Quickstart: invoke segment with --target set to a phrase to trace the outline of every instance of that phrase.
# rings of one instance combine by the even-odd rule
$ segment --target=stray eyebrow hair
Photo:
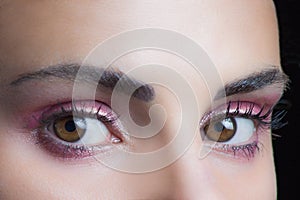
[[[104,69],[99,67],[89,66],[82,66],[79,64],[59,64],[57,65],[49,66],[34,72],[27,73],[19,75],[17,79],[13,81],[8,85],[13,86],[19,86],[24,83],[29,81],[36,80],[43,81],[52,77],[58,78],[66,80],[73,81],[93,82],[107,88],[113,89],[121,78],[122,81],[120,83],[120,87],[123,93],[128,94],[133,89],[138,88],[134,91],[133,96],[141,100],[148,102],[154,99],[155,93],[153,87],[149,85],[128,76],[122,72],[118,70],[111,68]]]
[[[290,81],[288,77],[285,73],[274,67],[274,68],[265,69],[259,72],[256,72],[247,76],[247,77],[243,78],[227,84],[225,85],[224,89],[219,91],[216,95],[214,99],[216,100],[224,97],[238,94],[243,93],[249,93],[263,88],[270,85],[277,84],[282,85],[284,91],[288,86],[289,81]]]

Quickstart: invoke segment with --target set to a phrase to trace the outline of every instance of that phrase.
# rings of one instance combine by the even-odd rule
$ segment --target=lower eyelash
[[[237,153],[242,152],[243,156],[244,156],[249,159],[252,157],[254,157],[257,152],[259,152],[260,148],[258,146],[258,142],[255,141],[255,142],[248,144],[237,146],[232,146],[231,149],[233,150],[234,154],[235,157]]]
[[[79,146],[75,146],[67,144],[61,144],[58,142],[51,141],[47,138],[46,140],[45,138],[39,140],[38,144],[43,146],[43,148],[46,148],[48,152],[49,152],[56,157],[61,157],[64,159],[72,158],[73,159],[81,158],[91,156],[93,152],[89,147]]]
[[[102,152],[108,148],[109,147],[105,147],[105,143],[97,146],[89,146],[79,145],[69,144],[61,142],[58,141],[48,134],[40,130],[36,130],[32,132],[35,139],[35,144],[42,148],[44,150],[45,150],[53,156],[57,158],[68,159],[80,159],[92,156]]]
[[[223,153],[227,155],[227,156],[231,156],[237,159],[240,158],[245,158],[248,160],[255,157],[256,154],[260,152],[263,147],[262,143],[257,142],[259,141],[255,141],[253,142],[248,144],[238,145],[232,145],[226,144],[222,145],[220,144],[216,144],[216,146],[212,148],[215,149],[217,153]]]

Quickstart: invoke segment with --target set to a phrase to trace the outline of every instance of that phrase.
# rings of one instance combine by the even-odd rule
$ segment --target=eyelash
[[[81,101],[83,102],[67,103],[61,103],[51,107],[45,111],[44,110],[39,118],[34,117],[39,125],[33,132],[36,143],[41,146],[56,157],[66,159],[79,159],[91,156],[104,151],[110,146],[106,144],[102,144],[93,146],[76,145],[62,141],[56,136],[44,130],[52,124],[54,120],[70,116],[90,117],[98,120],[107,126],[112,136],[110,142],[111,143],[122,143],[125,135],[121,133],[121,128],[118,122],[119,116],[111,110],[109,106],[101,102],[97,102]],[[217,109],[217,111],[213,111],[204,115],[205,116],[200,123],[201,130],[207,122],[221,116],[230,117],[241,117],[255,121],[256,127],[256,138],[258,136],[258,132],[271,129],[273,127],[279,127],[281,120],[287,111],[282,110],[272,117],[271,121],[271,116],[273,109],[272,107],[266,110],[267,106],[260,107],[252,102],[240,101],[230,102],[229,101],[226,106],[221,109]],[[245,157],[248,159],[255,156],[256,153],[261,149],[259,144],[261,144],[257,138],[255,140],[247,144],[237,145],[228,145],[230,144],[222,145],[218,144],[213,148],[214,150],[239,157]],[[254,112],[254,108],[259,108],[259,110]]]
[[[256,155],[260,151],[263,146],[259,139],[258,140],[259,132],[263,132],[266,130],[272,129],[272,130],[280,128],[285,124],[281,122],[287,111],[284,109],[278,111],[271,117],[274,107],[269,107],[266,111],[267,106],[263,106],[261,107],[252,102],[242,101],[237,101],[233,102],[228,102],[225,114],[224,113],[224,108],[221,112],[213,111],[205,115],[208,117],[203,118],[200,123],[200,127],[204,127],[210,120],[214,120],[220,116],[223,116],[223,118],[232,117],[240,117],[252,120],[255,122],[256,128],[255,132],[256,136],[255,140],[249,143],[240,145],[236,145],[222,144],[218,143],[212,148],[220,153],[233,154],[234,157],[244,157],[248,159],[248,160]],[[254,113],[254,108],[258,108],[256,107],[260,107],[258,111]],[[201,128],[202,133],[204,128]],[[244,106],[244,108],[241,107]]]
[[[228,104],[226,112],[226,116],[230,116],[234,117],[238,116],[243,117],[254,120],[258,120],[260,126],[266,129],[267,129],[271,128],[272,122],[270,119],[272,112],[272,110],[274,109],[270,108],[265,112],[264,113],[265,109],[266,106],[262,106],[256,114],[253,113],[255,107],[257,107],[259,106],[252,102],[244,102],[238,101],[236,102],[237,106],[234,108],[234,112],[230,111],[231,109],[231,104],[236,103],[230,101]],[[244,110],[244,112],[241,112],[241,108],[243,104],[247,106]]]

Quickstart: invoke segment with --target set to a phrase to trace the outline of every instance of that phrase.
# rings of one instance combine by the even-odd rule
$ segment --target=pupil
[[[218,132],[222,132],[224,128],[224,124],[223,126],[222,122],[219,122],[215,124],[214,127],[215,131]]]
[[[69,132],[74,132],[76,130],[76,126],[73,120],[70,120],[66,122],[65,125],[65,129]]]

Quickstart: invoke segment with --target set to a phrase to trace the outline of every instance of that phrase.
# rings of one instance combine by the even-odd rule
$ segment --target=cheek
[[[199,193],[204,194],[208,192],[218,193],[219,197],[228,197],[228,199],[239,199],[246,196],[250,199],[276,199],[276,184],[273,161],[271,141],[264,142],[264,147],[254,160],[239,162],[229,161],[225,158],[216,158],[212,153],[207,159],[201,160],[196,159],[192,148],[177,162],[165,169],[152,174],[132,175],[117,172],[106,167],[100,164],[90,163],[82,165],[77,165],[67,164],[55,161],[39,149],[33,144],[22,137],[22,133],[15,133],[7,132],[2,128],[0,131],[0,192],[0,199],[92,199],[96,198],[108,199],[114,197],[117,199],[131,198],[152,197],[156,195],[160,198],[174,196],[177,190],[178,195],[193,193],[199,197]]]
[[[252,197],[249,199],[276,199],[276,181],[275,177],[273,161],[272,160],[271,155],[264,155],[264,159],[263,157],[259,162],[253,169],[249,169],[249,173],[246,174],[236,178],[236,182],[237,190],[240,191],[245,190],[241,188],[247,188],[248,192],[247,196]],[[243,196],[245,193],[243,195],[242,191],[239,196]]]
[[[243,163],[235,164],[229,162],[225,160],[216,170],[217,172],[215,173],[216,177],[219,177],[219,184],[218,188],[222,188],[223,192],[227,194],[230,199],[239,199],[236,197],[247,197],[250,199],[276,199],[276,179],[274,166],[273,157],[272,147],[270,142],[263,142],[264,146],[256,156],[254,160],[244,161]]]
[[[0,183],[1,199],[75,199],[80,198],[80,191],[85,191],[86,195],[88,190],[86,182],[89,183],[89,176],[85,173],[81,173],[83,169],[65,165],[60,165],[55,162],[45,155],[32,144],[21,139],[12,139],[5,134],[1,134],[0,139],[0,148],[1,152],[0,157],[1,164],[0,171],[6,173],[0,173],[0,178],[2,185]],[[87,196],[82,196],[83,200]]]
[[[171,176],[171,172],[156,173],[156,176],[148,175],[137,176],[118,172],[108,168],[99,163],[85,163],[81,165],[75,164],[68,164],[53,160],[33,144],[20,137],[16,139],[16,135],[22,133],[12,133],[11,138],[1,130],[0,139],[0,171],[6,173],[0,173],[0,199],[93,199],[97,198],[104,199],[109,199],[114,198],[119,199],[148,196],[153,197],[153,194],[165,194],[166,198],[168,195],[164,185],[170,185],[172,180]],[[157,182],[158,178],[162,181]]]

